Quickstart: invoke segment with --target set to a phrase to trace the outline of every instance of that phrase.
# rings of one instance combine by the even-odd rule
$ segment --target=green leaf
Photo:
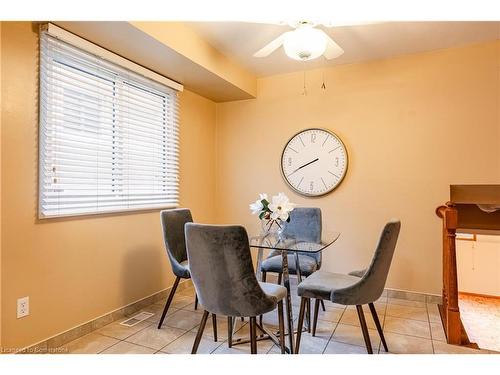
[[[262,220],[266,213],[267,212],[263,211],[259,214],[259,219],[261,219]]]

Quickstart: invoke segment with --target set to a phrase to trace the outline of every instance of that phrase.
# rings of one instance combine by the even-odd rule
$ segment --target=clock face
[[[303,195],[310,196],[318,196],[326,194],[332,191],[340,184],[346,173],[348,165],[348,157],[346,149],[339,137],[332,132],[327,130],[314,128],[301,131],[290,139],[283,150],[281,162],[281,168],[284,179],[295,191]]]

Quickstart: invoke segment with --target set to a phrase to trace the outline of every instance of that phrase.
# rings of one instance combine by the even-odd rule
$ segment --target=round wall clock
[[[334,190],[342,181],[346,173],[348,165],[348,157],[346,147],[338,136],[332,132],[328,130],[316,128],[310,128],[302,131],[293,136],[286,144],[282,153],[281,164],[281,169],[283,177],[290,187],[298,193],[307,196],[320,196],[328,193]]]

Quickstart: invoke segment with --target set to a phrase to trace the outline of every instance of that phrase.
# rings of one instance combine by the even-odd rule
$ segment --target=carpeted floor
[[[471,342],[477,343],[480,348],[495,351],[500,351],[500,297],[482,297],[459,293],[459,306],[463,324]]]

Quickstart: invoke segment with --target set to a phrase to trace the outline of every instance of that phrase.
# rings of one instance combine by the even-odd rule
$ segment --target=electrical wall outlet
[[[17,300],[17,318],[21,318],[29,315],[29,297],[27,296],[28,297],[24,297]]]

